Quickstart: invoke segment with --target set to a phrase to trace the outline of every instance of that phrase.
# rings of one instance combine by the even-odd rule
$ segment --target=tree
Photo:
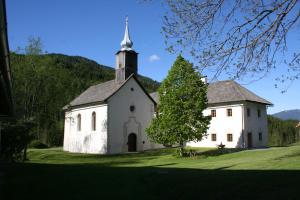
[[[296,126],[298,122],[297,120],[282,120],[278,118],[272,116],[268,116],[268,123],[269,141],[269,145],[272,146],[283,146],[291,144],[299,141],[299,136],[298,131]]]
[[[36,37],[36,38],[32,36],[31,35],[28,39],[28,43],[26,47],[25,48],[25,54],[30,55],[39,55],[43,53],[43,44],[40,37]]]
[[[225,73],[232,79],[249,77],[252,81],[262,78],[275,68],[285,66],[285,70],[282,75],[277,80],[283,82],[288,80],[292,82],[300,77],[300,51],[294,53],[294,55],[290,58],[284,54],[288,51],[288,43],[300,41],[289,41],[289,37],[293,32],[298,35],[299,29],[300,5],[300,1],[296,0],[272,0],[268,1],[260,0],[237,0],[233,1],[215,0],[165,0],[168,10],[164,20],[163,31],[170,51],[182,50],[182,48],[186,48],[199,63],[201,67],[200,70],[210,69],[215,73],[213,78],[217,78],[220,74]]]
[[[166,145],[179,144],[181,154],[182,156],[184,143],[190,141],[200,141],[206,134],[210,121],[210,116],[203,116],[203,111],[207,106],[207,86],[201,79],[201,75],[194,69],[193,65],[185,60],[182,56],[178,56],[174,64],[170,70],[167,77],[162,83],[158,90],[160,101],[157,108],[157,112],[156,116],[152,121],[150,125],[146,130],[149,137],[152,141]]]

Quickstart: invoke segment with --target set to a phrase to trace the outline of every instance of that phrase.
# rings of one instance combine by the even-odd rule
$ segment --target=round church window
[[[130,106],[130,110],[132,113],[135,109],[135,106],[133,105]]]

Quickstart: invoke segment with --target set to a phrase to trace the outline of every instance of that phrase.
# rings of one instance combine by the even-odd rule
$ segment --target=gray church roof
[[[272,105],[272,103],[258,96],[244,87],[234,81],[226,80],[228,81],[220,81],[209,84],[207,93],[208,103],[209,104],[225,103],[241,101],[249,101],[256,102],[268,105]],[[145,91],[143,87],[134,76],[130,76],[126,81],[122,83],[118,83],[114,80],[92,86],[90,87],[76,98],[63,108],[64,109],[74,106],[84,105],[87,104],[100,102],[104,102],[111,96],[120,88],[132,77],[136,80],[141,87],[148,96],[157,103],[159,102],[158,92],[151,93],[150,95]]]
[[[208,104],[226,103],[230,102],[245,101],[249,101],[256,102],[268,105],[272,105],[272,103],[258,96],[244,87],[237,83],[237,82],[229,80],[225,80],[227,81],[220,81],[208,84],[207,96],[208,100]],[[151,97],[157,102],[159,101],[159,97],[157,92],[155,92],[150,94]]]
[[[155,101],[144,88],[135,76],[132,73],[125,81],[121,83],[116,82],[118,81],[112,80],[108,81],[100,84],[94,85],[90,87],[82,93],[67,105],[63,107],[64,111],[70,107],[84,105],[92,103],[101,103],[105,102],[105,101],[119,90],[129,79],[134,78],[135,80],[148,97],[155,103],[157,103]]]
[[[122,84],[118,84],[115,80],[111,80],[100,84],[94,85],[90,87],[82,93],[67,105],[62,109],[66,109],[70,106],[75,106],[92,103],[98,102],[102,102],[104,101],[114,93]]]

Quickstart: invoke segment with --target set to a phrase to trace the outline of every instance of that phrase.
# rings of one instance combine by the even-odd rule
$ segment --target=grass
[[[108,156],[100,155],[91,155],[68,153],[64,152],[59,148],[43,149],[39,150],[30,149],[28,153],[29,161],[25,163],[9,165],[4,190],[6,199],[230,199],[299,199],[300,161],[300,145],[294,145],[289,147],[280,147],[265,149],[237,151],[229,150],[221,152],[215,149],[199,148],[195,157],[179,158],[174,155],[175,149],[166,149],[141,153]]]

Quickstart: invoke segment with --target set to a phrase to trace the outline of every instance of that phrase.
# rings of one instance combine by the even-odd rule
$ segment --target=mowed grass
[[[9,165],[4,187],[5,199],[300,199],[300,144],[288,147],[280,147],[264,149],[237,151],[228,149],[225,153],[221,153],[216,149],[209,149],[201,148],[196,150],[201,153],[195,157],[178,158],[174,155],[175,149],[167,149],[137,153],[107,156],[103,155],[78,154],[63,152],[61,148],[55,148],[39,150],[30,149],[28,153],[29,161],[25,163]]]

